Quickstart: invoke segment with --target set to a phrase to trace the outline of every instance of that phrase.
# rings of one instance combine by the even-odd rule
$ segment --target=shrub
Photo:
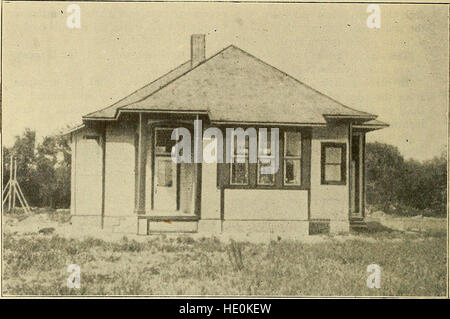
[[[447,160],[444,152],[440,157],[436,157],[432,160],[421,162],[414,160],[405,160],[396,147],[387,144],[377,143],[368,143],[366,149],[366,198],[367,204],[374,206],[375,209],[380,209],[388,213],[403,215],[412,215],[445,216],[446,212],[447,184]]]

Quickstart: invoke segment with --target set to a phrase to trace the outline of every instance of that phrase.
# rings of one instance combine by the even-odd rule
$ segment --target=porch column
[[[200,218],[201,206],[201,179],[203,156],[203,128],[201,122],[197,122],[199,125],[194,124],[194,141],[201,141],[201,145],[198,145],[199,149],[195,149],[196,146],[194,142],[194,183],[193,188],[194,198],[193,202],[194,204],[194,208],[193,212]],[[197,115],[195,120],[199,121],[199,116]]]
[[[137,155],[137,175],[136,192],[135,213],[140,214],[145,214],[145,195],[146,157],[147,131],[145,125],[145,118],[143,114],[139,112],[138,127],[138,141],[137,146],[138,150]]]

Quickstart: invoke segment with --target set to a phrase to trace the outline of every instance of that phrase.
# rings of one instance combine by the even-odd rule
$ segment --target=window
[[[257,181],[258,185],[275,185],[275,174],[267,174],[267,169],[263,170],[264,167],[270,167],[275,159],[272,152],[271,141],[271,136],[267,139],[264,144],[261,140],[259,135],[258,142],[258,162],[257,169],[258,173],[257,177],[258,179]]]
[[[172,149],[176,143],[176,141],[171,139],[171,137],[173,129],[165,128],[158,128],[156,129],[155,140],[156,138],[155,147],[155,153],[158,155],[165,155],[170,156],[171,154]]]
[[[169,158],[157,158],[157,186],[167,187],[171,187],[173,184],[173,163],[171,159]]]
[[[284,137],[284,156],[283,160],[284,174],[284,185],[301,185],[301,134],[302,133],[293,131],[291,132],[285,132]]]
[[[346,181],[346,143],[322,143],[321,152],[321,180],[322,184],[339,185],[345,185]]]
[[[155,154],[154,152],[156,186],[163,187],[172,187],[174,184],[174,177],[177,172],[176,164],[172,160],[171,153],[176,141],[171,139],[173,128],[156,128],[155,131]]]
[[[238,150],[237,141],[237,137],[232,137],[235,139],[233,145],[234,143],[233,152],[233,161],[231,165],[231,184],[238,185],[247,185],[249,179],[248,177],[249,165],[248,161],[249,151],[248,137],[245,138],[245,147]]]
[[[265,137],[258,128],[257,141],[249,133],[245,138],[245,147],[237,148],[237,140],[235,136],[230,150],[227,147],[227,143],[223,145],[224,153],[229,151],[232,163],[217,164],[217,183],[218,187],[241,189],[308,189],[310,185],[311,138],[311,130],[307,128],[297,129],[280,128],[278,137],[268,133]],[[253,141],[256,142],[255,145],[248,143]],[[275,139],[280,142],[275,144]]]

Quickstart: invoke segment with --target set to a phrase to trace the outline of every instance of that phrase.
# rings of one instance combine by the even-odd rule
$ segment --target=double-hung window
[[[258,144],[249,146],[249,136],[245,136],[245,147],[242,139],[240,148],[237,144],[237,136],[234,136],[231,144],[230,155],[231,164],[227,168],[227,177],[223,176],[222,170],[219,171],[220,181],[224,185],[236,188],[260,188],[264,189],[271,188],[277,189],[288,188],[296,189],[309,186],[308,162],[310,158],[310,139],[308,130],[301,130],[283,130],[279,137],[274,137],[270,134],[258,134],[258,139],[252,139]]]
[[[302,145],[302,140],[301,133],[296,131],[286,131],[284,134],[284,155],[283,159],[284,175],[284,185],[295,185],[297,186],[301,184],[301,167]]]
[[[341,185],[346,183],[346,143],[328,143],[322,143],[321,148],[321,180],[322,184]]]
[[[238,137],[234,136],[233,151],[233,157],[231,167],[231,185],[249,185],[249,150],[248,137],[245,138],[245,147],[238,147],[237,138]]]
[[[257,177],[257,185],[275,185],[275,172],[271,172],[275,159],[274,151],[271,144],[272,140],[271,136],[267,140],[264,135],[265,142],[261,136],[261,134],[258,139],[258,154]]]

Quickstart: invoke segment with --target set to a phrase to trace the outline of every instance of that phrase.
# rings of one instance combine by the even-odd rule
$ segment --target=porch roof
[[[236,47],[232,44],[192,69],[190,60],[160,78],[112,105],[104,109],[85,115],[83,120],[114,120],[123,112],[153,112],[157,111],[166,112],[198,112],[207,113],[212,122],[288,123],[297,124],[325,124],[328,120],[338,118],[346,118],[355,119],[362,123],[376,118],[376,115],[356,110],[345,105],[331,98],[246,52]]]
[[[371,131],[380,129],[384,128],[389,127],[389,124],[383,122],[378,120],[371,120],[369,121],[364,123],[358,124],[353,126],[353,128],[358,129],[365,131]]]

